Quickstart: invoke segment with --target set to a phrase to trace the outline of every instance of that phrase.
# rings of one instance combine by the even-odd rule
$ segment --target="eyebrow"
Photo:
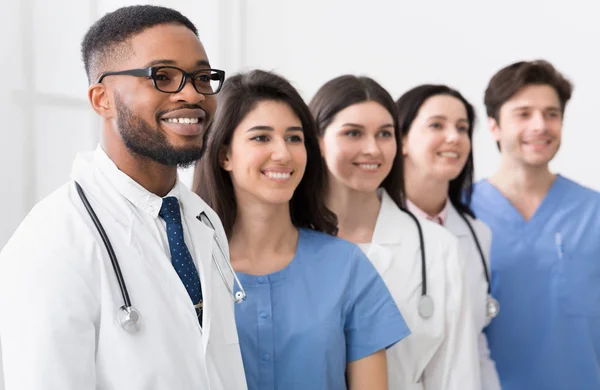
[[[354,123],[346,123],[341,126],[343,127],[354,127],[362,129],[366,128],[362,125]],[[389,123],[387,124],[385,124],[379,127],[381,129],[390,127],[394,127],[393,124]]]
[[[447,120],[449,119],[445,116],[441,115],[435,115],[430,117],[429,116],[428,120],[435,119],[443,120]],[[467,118],[460,118],[456,121],[458,122],[462,121],[467,122],[469,122]]]
[[[519,111],[530,109],[533,107],[527,105],[525,106],[520,106],[513,108],[512,112]],[[547,106],[549,107],[545,107],[544,110],[560,111],[560,108],[555,106]]]
[[[148,63],[143,67],[150,67],[158,65],[176,65],[176,61],[172,60],[164,59],[160,59],[156,60],[153,60]],[[198,67],[204,67],[210,68],[210,63],[206,60],[200,60],[196,62],[195,66]]]
[[[274,131],[274,128],[269,126],[255,126],[247,130],[247,132],[258,131]],[[291,126],[286,129],[286,132],[300,131],[303,132],[303,128],[301,127],[295,126]]]

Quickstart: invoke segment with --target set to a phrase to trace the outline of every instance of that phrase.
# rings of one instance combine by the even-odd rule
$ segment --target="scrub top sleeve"
[[[367,257],[356,245],[350,256],[350,260],[354,268],[351,278],[348,307],[345,320],[345,331],[348,362],[359,360],[376,352],[390,347],[410,334],[408,327],[381,277]]]
[[[74,262],[86,256],[101,256],[92,245],[75,250],[74,245],[47,231],[29,229],[29,233],[10,241],[0,255],[0,333],[3,361],[5,390],[43,390],[47,389],[78,390],[95,389],[97,385],[95,378],[95,349],[96,333],[94,323],[95,315],[99,310],[98,304],[90,287],[90,280],[84,277]],[[40,237],[34,245],[30,237]]]

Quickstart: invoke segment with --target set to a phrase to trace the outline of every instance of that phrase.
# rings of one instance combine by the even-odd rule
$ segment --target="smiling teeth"
[[[459,157],[458,153],[452,152],[440,152],[439,155],[443,157],[457,158]]]
[[[199,118],[168,118],[164,120],[169,123],[186,124],[196,124],[199,122]]]
[[[271,172],[265,172],[265,175],[270,178],[275,179],[287,179],[291,177],[291,173],[287,173]]]
[[[372,170],[377,169],[379,165],[377,164],[359,164],[359,167],[363,169]]]
[[[546,140],[537,140],[535,141],[531,141],[527,143],[534,144],[546,144],[550,142]]]

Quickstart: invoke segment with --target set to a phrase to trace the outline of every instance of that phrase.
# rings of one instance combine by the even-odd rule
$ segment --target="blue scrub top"
[[[472,207],[476,215],[492,229],[491,271],[492,275],[492,294],[500,303],[500,312],[486,330],[492,357],[496,363],[503,390],[600,390],[600,194],[558,175],[544,200],[530,220],[526,221],[505,197],[487,181],[478,182],[474,187]]]
[[[410,332],[384,283],[374,267],[358,246],[338,238],[310,230],[300,229],[296,253],[289,265],[281,271],[261,276],[237,273],[247,293],[247,298],[243,303],[235,305],[237,327],[244,366],[249,390],[292,389],[311,390],[337,390],[346,389],[345,373],[347,363],[360,359],[392,345],[407,336]]]

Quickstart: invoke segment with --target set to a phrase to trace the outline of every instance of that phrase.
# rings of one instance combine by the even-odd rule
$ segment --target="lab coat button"
[[[257,280],[257,282],[261,284],[265,283],[265,278],[261,276],[262,277],[258,277]]]
[[[261,318],[265,319],[269,317],[269,314],[266,312],[261,312],[260,315]]]
[[[266,362],[270,360],[270,355],[265,353],[264,355],[263,353],[262,360]]]

